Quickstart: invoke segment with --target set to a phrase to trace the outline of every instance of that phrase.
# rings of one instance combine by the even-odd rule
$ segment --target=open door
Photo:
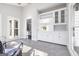
[[[74,8],[74,17],[75,19],[73,21],[73,25],[74,23],[73,28],[73,38],[74,44],[73,42],[74,48],[74,49],[77,53],[79,56],[79,3],[77,3],[73,6]]]
[[[31,24],[31,19],[27,19],[27,24],[26,22],[27,26],[27,31],[26,29],[27,33],[27,39],[30,39],[31,41],[32,35]]]

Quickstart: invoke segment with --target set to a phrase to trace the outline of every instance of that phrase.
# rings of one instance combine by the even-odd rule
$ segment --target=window
[[[18,29],[14,29],[14,36],[18,36]]]
[[[74,33],[73,34],[75,35],[72,35],[76,38],[74,39],[79,39],[79,12],[76,11],[79,11],[79,8],[77,4],[75,7],[75,17],[74,26],[74,30],[73,28]]]
[[[18,28],[18,21],[16,19],[14,22],[14,27],[17,28]]]
[[[12,17],[10,17],[9,22],[9,34],[10,38],[13,38],[18,36],[19,34],[19,30],[18,25],[19,27],[18,21],[20,21],[16,18]]]

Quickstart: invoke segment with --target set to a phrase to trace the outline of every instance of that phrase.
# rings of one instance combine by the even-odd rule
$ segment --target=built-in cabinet
[[[57,25],[62,24],[66,24],[66,8],[61,8],[63,9],[59,9],[52,12],[54,12],[55,24],[55,25],[59,24]]]
[[[60,44],[67,45],[68,37],[67,25],[66,12],[66,8],[63,8],[59,9],[51,11],[44,13],[40,14],[39,25],[38,37],[38,41],[39,40],[55,43]],[[42,28],[46,27],[45,28],[45,29]]]
[[[55,31],[54,34],[55,36],[54,37],[55,41],[53,42],[60,44],[66,45],[68,41],[68,35],[67,31]]]

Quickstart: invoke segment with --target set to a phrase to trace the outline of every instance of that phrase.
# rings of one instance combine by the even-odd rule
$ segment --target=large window
[[[9,35],[11,38],[18,37],[19,33],[19,27],[18,29],[19,25],[19,20],[15,18],[10,17],[12,18],[9,19]]]

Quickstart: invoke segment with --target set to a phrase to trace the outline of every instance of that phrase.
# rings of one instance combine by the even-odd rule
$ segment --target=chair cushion
[[[6,49],[5,50],[5,55],[11,56],[12,55],[16,52],[14,51],[17,51],[17,48],[8,48]]]

